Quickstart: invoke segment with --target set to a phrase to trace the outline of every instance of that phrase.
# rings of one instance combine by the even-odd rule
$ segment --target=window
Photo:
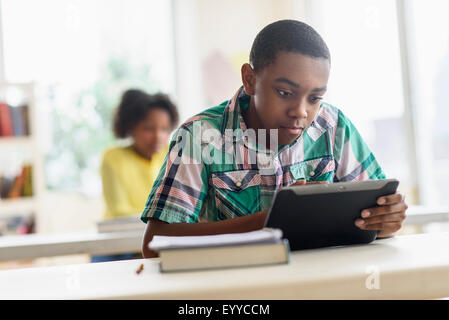
[[[46,183],[49,188],[61,190],[78,190],[90,194],[100,195],[101,183],[98,171],[101,154],[113,141],[111,126],[112,111],[118,103],[121,93],[131,86],[143,89],[149,92],[163,91],[174,96],[175,89],[171,5],[171,1],[121,0],[108,1],[52,0],[33,1],[29,0],[2,0],[2,13],[4,43],[5,77],[8,82],[24,82],[33,81],[38,85],[36,99],[38,115],[37,124],[45,155]]]
[[[449,11],[449,2],[444,0],[437,0],[425,1],[414,0],[405,2],[407,15],[407,32],[409,43],[410,68],[415,110],[415,129],[417,140],[417,150],[420,162],[421,173],[422,199],[423,204],[429,204],[449,205],[449,187],[447,183],[449,179],[449,36],[449,21],[446,16]]]
[[[410,202],[414,199],[414,188],[411,178],[408,157],[408,143],[404,123],[404,106],[401,73],[401,66],[395,1],[385,0],[342,0],[338,1],[328,0],[311,1],[313,22],[311,21],[328,45],[331,53],[331,73],[326,101],[340,108],[353,122],[375,155],[388,177],[401,180],[400,190],[406,193]]]

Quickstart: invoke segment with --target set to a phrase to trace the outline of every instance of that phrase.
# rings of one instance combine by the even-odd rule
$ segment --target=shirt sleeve
[[[140,219],[147,224],[148,218],[152,218],[164,221],[168,223],[185,223],[198,222],[199,215],[207,192],[208,182],[208,169],[201,159],[201,154],[200,141],[194,141],[201,137],[193,137],[192,133],[188,127],[182,125],[174,135],[170,143],[169,150],[150,193],[143,212]]]
[[[105,201],[106,207],[106,212],[105,216],[108,218],[117,217],[127,216],[131,214],[135,214],[135,208],[131,204],[128,198],[126,190],[118,175],[117,170],[114,170],[113,160],[109,156],[105,155],[102,162],[101,167],[101,176],[102,180],[103,196]]]
[[[351,121],[338,109],[338,123],[335,132],[333,151],[336,166],[335,171],[334,182],[372,180],[385,179],[386,177],[382,169],[378,163],[375,157]]]

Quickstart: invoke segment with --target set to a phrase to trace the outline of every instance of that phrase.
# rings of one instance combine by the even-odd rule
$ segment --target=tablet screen
[[[265,223],[266,227],[282,229],[284,235],[289,241],[292,250],[308,249],[333,246],[368,243],[376,239],[377,231],[373,230],[362,230],[355,225],[354,221],[361,217],[361,210],[377,206],[377,199],[381,196],[395,193],[399,184],[397,179],[385,179],[383,180],[373,180],[358,182],[342,182],[331,184],[317,184],[301,186],[294,186],[281,189],[276,194]]]

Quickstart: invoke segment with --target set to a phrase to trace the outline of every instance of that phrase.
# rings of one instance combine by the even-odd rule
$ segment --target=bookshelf
[[[31,176],[32,194],[31,196],[12,198],[0,198],[0,219],[6,219],[19,216],[28,217],[33,214],[35,222],[35,231],[38,233],[42,191],[44,190],[43,175],[43,158],[41,153],[37,136],[37,123],[34,87],[34,83],[18,83],[0,82],[0,101],[12,105],[11,98],[20,98],[22,104],[26,104],[28,108],[27,116],[28,120],[28,134],[19,136],[0,136],[0,162],[0,170],[3,170],[9,167],[29,165],[32,167]],[[4,172],[0,171],[0,176]]]

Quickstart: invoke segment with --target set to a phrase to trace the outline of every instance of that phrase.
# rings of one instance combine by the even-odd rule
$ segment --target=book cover
[[[9,105],[8,105],[4,102],[0,102],[0,136],[13,136],[13,126],[11,114],[11,109]]]
[[[25,135],[28,136],[31,134],[30,129],[29,112],[29,107],[26,103],[25,105],[23,105],[21,109],[22,111],[22,118],[24,122],[24,127]]]
[[[285,264],[289,262],[290,247],[287,238],[273,243],[257,243],[221,246],[161,250],[159,253],[160,257],[160,263],[159,267],[161,272],[173,272],[203,270],[221,268],[250,267],[271,265],[274,264]]]
[[[13,177],[2,176],[1,179],[1,186],[0,191],[1,189],[0,197],[3,198],[8,198],[8,195],[10,190],[13,185],[14,179]]]
[[[33,184],[32,173],[32,166],[30,165],[26,165],[25,167],[24,165],[25,171],[25,177],[24,181],[23,194],[21,194],[25,197],[29,197],[33,196],[33,187],[32,182]]]
[[[22,196],[25,182],[25,167],[22,167],[21,173],[15,178],[12,186],[8,194],[8,198],[18,198]]]
[[[26,136],[27,133],[25,120],[24,117],[24,113],[23,109],[26,107],[23,105],[21,106],[11,107],[11,115],[13,126],[13,135],[16,136]]]
[[[158,250],[180,248],[209,247],[214,246],[232,245],[271,242],[276,242],[282,238],[282,232],[280,229],[270,228],[265,228],[259,230],[241,233],[235,233],[211,235],[195,236],[162,236],[156,235],[148,245],[151,250]]]
[[[166,272],[183,271],[207,269],[219,268],[244,267],[288,263],[289,259],[290,247],[287,239],[282,239],[282,231],[278,229],[265,228],[256,231],[241,233],[200,236],[154,236],[152,240],[149,244],[149,248],[158,252],[160,259],[160,272]]]
[[[35,233],[35,218],[34,214],[28,214],[26,215],[16,215],[4,217],[0,217],[0,236],[6,236],[13,235]]]

